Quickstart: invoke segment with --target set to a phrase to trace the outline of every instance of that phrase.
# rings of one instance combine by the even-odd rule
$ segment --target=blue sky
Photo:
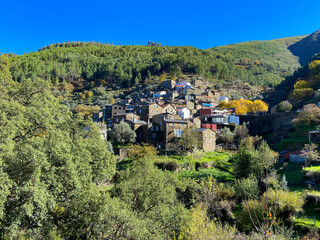
[[[12,0],[1,2],[0,10],[0,52],[6,53],[11,52],[19,54],[26,52],[36,51],[43,46],[53,43],[71,41],[92,41],[125,45],[133,44],[144,45],[150,40],[165,45],[180,46],[184,45],[197,47],[202,49],[234,43],[255,40],[268,40],[278,38],[308,34],[313,32],[320,28],[320,0],[314,0],[236,0],[213,0],[209,1],[201,0],[194,1],[184,0],[141,1],[137,0],[126,1],[122,0],[110,1],[106,0],[76,1],[60,0],[52,1],[48,0],[42,1],[19,1]]]

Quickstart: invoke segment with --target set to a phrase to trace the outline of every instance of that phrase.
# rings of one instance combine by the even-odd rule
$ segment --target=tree
[[[271,166],[275,163],[277,158],[277,154],[271,150],[265,141],[262,141],[256,148],[250,138],[247,138],[240,143],[239,151],[235,157],[236,169],[235,169],[238,176],[244,178],[249,177],[251,174],[258,178],[258,179],[262,177]]]
[[[249,137],[249,131],[247,127],[246,123],[244,123],[241,125],[236,126],[235,131],[235,137],[237,140],[239,144],[240,142],[240,141],[248,137]]]
[[[259,194],[258,180],[254,176],[250,175],[248,178],[238,179],[235,181],[234,186],[236,194],[236,195],[240,200],[259,199],[260,192]]]
[[[288,101],[284,101],[280,102],[277,106],[276,104],[275,110],[278,112],[289,112],[292,108],[292,104]]]
[[[52,94],[48,83],[40,79],[26,79],[19,83],[12,83],[14,87],[8,85],[3,88],[3,94],[0,100],[0,184],[5,184],[0,186],[0,205],[1,209],[0,216],[0,231],[2,236],[10,236],[10,238],[25,238],[46,239],[56,226],[56,215],[62,213],[71,207],[78,193],[90,185],[98,186],[111,180],[115,172],[115,159],[107,149],[107,144],[100,136],[98,129],[92,122],[79,117],[73,118],[67,107],[63,106]]]
[[[191,213],[192,219],[188,226],[184,227],[184,231],[187,238],[191,240],[208,239],[234,239],[236,236],[236,229],[226,224],[221,224],[221,223],[210,220],[207,215],[207,209],[200,203],[191,209]]]
[[[98,112],[100,111],[100,107],[98,106],[89,106],[80,104],[78,105],[74,108],[74,110],[75,112],[83,114],[86,118],[92,117],[93,114]]]
[[[309,104],[304,106],[301,112],[299,112],[298,116],[292,121],[296,127],[304,126],[308,126],[311,127],[320,124],[320,108],[318,107],[314,104]]]
[[[146,156],[143,160],[132,162],[132,165],[125,170],[120,172],[119,178],[113,190],[113,195],[119,198],[127,204],[134,213],[152,221],[158,228],[168,233],[173,237],[180,235],[182,227],[185,225],[188,215],[186,211],[177,200],[176,195],[176,190],[179,186],[176,176],[156,168],[152,159]]]
[[[235,133],[234,133],[229,129],[231,128],[225,127],[222,129],[221,130],[218,135],[218,139],[227,144],[232,143],[234,139]]]
[[[134,130],[133,131],[127,123],[122,121],[118,124],[115,125],[110,131],[110,137],[113,142],[124,145],[126,144],[135,142],[136,138],[136,134]]]
[[[190,129],[184,129],[182,134],[178,141],[178,145],[185,153],[190,152],[192,153],[193,152],[198,148],[198,143],[199,145],[198,139],[194,132]]]
[[[310,143],[312,144],[305,144],[305,145],[302,151],[302,156],[306,157],[305,158],[305,167],[307,167],[310,163],[315,162],[319,162],[320,160],[320,155],[318,151],[317,150],[318,146],[314,143]]]

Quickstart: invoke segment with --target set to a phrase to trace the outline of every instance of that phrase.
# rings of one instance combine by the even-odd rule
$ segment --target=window
[[[209,134],[208,135],[208,131],[206,134],[207,138]]]
[[[119,119],[117,117],[116,122],[119,122]]]
[[[124,121],[124,119],[123,117],[121,121]]]
[[[119,110],[121,110],[121,107],[119,107]]]
[[[210,139],[206,138],[206,142],[209,142],[209,140]]]
[[[183,128],[184,124],[183,123],[180,124]]]
[[[117,107],[114,107],[114,109],[117,109]]]
[[[151,110],[151,113],[153,113],[153,110]]]
[[[141,109],[140,108],[139,113],[141,113]]]
[[[154,107],[157,108],[158,108],[158,105],[155,104]]]
[[[210,142],[213,142],[213,138],[210,138]]]
[[[171,123],[171,126],[174,126],[174,123]]]
[[[213,136],[213,135],[212,131],[210,135]]]
[[[175,132],[176,137],[181,137],[183,132],[183,130],[179,129],[174,129],[174,134]]]

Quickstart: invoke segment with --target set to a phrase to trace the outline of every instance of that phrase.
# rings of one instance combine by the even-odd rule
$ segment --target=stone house
[[[163,82],[162,83],[163,88],[170,90],[173,90],[175,88],[176,82],[175,80],[167,80]]]
[[[216,145],[216,133],[212,130],[208,128],[197,128],[199,129],[195,129],[194,131],[198,139],[198,147],[202,150],[206,152],[213,151],[215,151]]]
[[[176,115],[177,113],[176,109],[169,103],[170,104],[166,104],[162,105],[162,112],[165,113],[172,113],[170,114]]]
[[[129,106],[125,104],[121,103],[116,103],[112,105],[112,110],[111,115],[112,119],[115,115],[124,114],[126,113],[126,109],[130,107]]]
[[[186,107],[190,110],[196,109],[195,108],[195,104],[191,101],[186,101]]]
[[[148,126],[147,122],[139,120],[131,119],[133,120],[127,120],[127,122],[131,129],[135,131],[137,137],[136,138],[137,143],[146,142],[148,138]]]
[[[148,123],[152,122],[152,117],[155,115],[161,114],[162,112],[162,108],[159,104],[155,103],[144,103],[140,105],[136,108],[136,112],[140,117],[140,119],[147,122]]]
[[[176,148],[177,142],[179,137],[180,138],[181,137],[184,129],[187,128],[188,128],[188,122],[185,120],[165,119],[163,121],[163,136],[162,147],[167,149],[168,150],[175,150]]]
[[[120,114],[116,115],[113,117],[114,123],[120,123],[121,121],[125,121],[125,122],[129,120],[133,121],[133,120],[137,121],[140,120],[140,116],[137,115],[133,113],[123,113],[125,114]]]

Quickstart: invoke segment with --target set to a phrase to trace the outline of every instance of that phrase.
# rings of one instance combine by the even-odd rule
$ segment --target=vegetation
[[[126,122],[121,121],[119,124],[115,124],[115,126],[109,131],[111,140],[115,143],[117,144],[121,144],[123,145],[135,142],[136,138],[136,134],[130,127]]]
[[[256,113],[259,112],[264,112],[268,111],[268,105],[264,102],[260,100],[255,100],[253,101],[242,99],[238,100],[237,100],[226,102],[227,101],[222,101],[219,103],[219,107],[224,108],[235,108],[235,111],[237,115],[244,115],[250,112]]]
[[[197,150],[197,140],[191,131],[185,131],[178,144],[185,154],[181,156],[160,156],[153,146],[135,144],[135,132],[123,121],[108,132],[111,143],[102,138],[99,130],[105,130],[105,124],[94,124],[89,118],[106,102],[113,103],[116,97],[144,85],[157,84],[168,78],[175,78],[186,74],[202,76],[219,86],[240,81],[263,87],[276,86],[300,66],[297,58],[289,51],[310,38],[297,37],[270,41],[258,41],[202,50],[191,47],[168,47],[151,42],[146,46],[114,46],[109,44],[72,42],[50,45],[36,52],[22,55],[0,55],[0,239],[236,239],[283,239],[319,236],[319,207],[317,201],[320,195],[317,183],[320,178],[319,155],[316,144],[306,145],[301,153],[306,157],[304,169],[301,163],[278,163],[278,156],[261,137],[250,137],[250,123],[222,129],[218,136],[221,142],[234,145],[232,150],[204,153]],[[314,104],[319,100],[320,60],[320,54],[281,85],[291,90],[287,101],[280,102],[276,107],[276,111],[284,113],[305,105],[293,123],[296,130],[278,146],[285,146],[284,141],[292,145],[294,139],[307,143],[306,133],[320,126],[319,108]],[[220,103],[221,107],[234,108],[238,115],[268,111],[268,106],[264,101],[239,99]],[[127,158],[119,157],[117,161],[111,144],[126,148]],[[318,40],[313,38],[312,44],[316,46]],[[294,232],[286,228],[292,224]],[[311,35],[316,39],[318,33]]]

